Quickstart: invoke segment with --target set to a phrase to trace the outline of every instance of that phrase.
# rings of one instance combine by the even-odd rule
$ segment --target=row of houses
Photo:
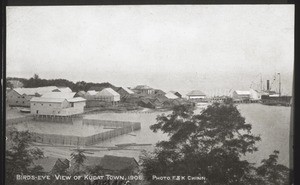
[[[70,116],[84,113],[84,107],[116,106],[122,101],[122,105],[135,106],[139,106],[149,108],[170,108],[176,105],[185,104],[199,100],[202,100],[206,97],[204,93],[198,90],[193,91],[188,94],[187,93],[188,99],[183,99],[181,94],[175,91],[165,92],[159,89],[154,89],[145,85],[139,85],[132,89],[125,87],[101,88],[101,89],[93,88],[85,93],[85,91],[73,92],[69,87],[60,87],[52,86],[33,88],[17,88],[10,90],[7,94],[6,99],[8,106],[29,107],[32,115]]]
[[[72,90],[68,87],[61,87],[51,86],[47,86],[47,87],[27,88],[16,88],[8,90],[6,94],[6,103],[10,106],[26,107],[30,107],[30,100],[34,97],[40,97],[45,94],[51,92],[72,92]]]

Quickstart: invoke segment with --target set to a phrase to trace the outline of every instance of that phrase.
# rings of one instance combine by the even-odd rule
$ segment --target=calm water
[[[275,150],[280,150],[279,163],[289,166],[289,145],[290,121],[291,107],[285,107],[267,106],[259,104],[239,104],[238,108],[243,116],[246,118],[246,122],[252,124],[252,133],[256,135],[260,135],[262,140],[257,143],[259,151],[252,154],[248,154],[245,158],[251,162],[259,164],[261,160],[267,158]],[[93,153],[94,156],[112,155],[134,157],[138,159],[142,149],[150,151],[154,149],[155,144],[159,141],[168,139],[167,135],[161,132],[155,133],[152,132],[149,127],[156,123],[156,118],[158,114],[163,114],[160,112],[143,113],[103,113],[84,115],[85,118],[105,120],[111,120],[128,121],[141,122],[141,130],[114,138],[97,144],[96,147],[113,147],[117,144],[133,143],[142,144],[152,144],[152,146],[141,146],[129,147],[125,150],[112,150],[102,149]],[[103,128],[98,126],[88,125],[82,125],[82,123],[78,122],[66,124],[58,123],[32,122],[33,123],[19,124],[17,126],[19,130],[27,130],[43,133],[52,133],[66,135],[86,136],[101,132],[103,132]],[[51,155],[62,157],[70,157],[70,150],[66,148],[52,148],[45,148],[45,152]],[[199,109],[194,112],[199,114],[200,110]],[[169,111],[164,114],[170,113]]]
[[[22,131],[28,130],[32,132],[40,133],[45,134],[51,134],[66,135],[84,137],[97,134],[99,133],[108,131],[113,129],[106,129],[105,130],[103,126],[93,125],[89,125],[83,124],[81,119],[76,119],[72,121],[74,122],[67,123],[55,122],[35,121],[27,122],[14,125],[14,126],[17,130]]]
[[[267,106],[259,104],[242,104],[237,107],[246,119],[246,122],[252,124],[252,133],[261,136],[261,141],[257,143],[259,151],[248,155],[246,157],[250,162],[259,163],[262,159],[266,158],[275,150],[280,150],[279,163],[289,166],[289,141],[290,115],[291,107],[285,107]],[[161,140],[165,140],[169,137],[161,132],[153,133],[149,128],[149,126],[156,123],[156,118],[157,114],[163,114],[161,113],[100,113],[102,114],[86,115],[86,118],[130,121],[136,121],[141,122],[142,130],[134,132],[135,136],[131,135],[125,135],[114,138],[98,144],[98,146],[115,146],[115,144],[133,143],[150,144],[154,144]],[[140,151],[123,150],[123,151],[118,150],[116,151],[109,151],[105,154],[120,155],[125,155],[138,158]],[[154,147],[137,147],[140,149],[152,150]],[[198,114],[199,110],[194,112]]]
[[[257,143],[259,151],[252,154],[247,155],[247,159],[256,163],[260,163],[262,159],[267,158],[275,150],[280,150],[279,158],[278,162],[287,166],[289,165],[289,154],[290,152],[289,143],[290,125],[291,107],[272,106],[268,106],[259,104],[242,104],[237,106],[243,116],[246,118],[246,122],[252,124],[252,133],[261,136],[261,141]]]

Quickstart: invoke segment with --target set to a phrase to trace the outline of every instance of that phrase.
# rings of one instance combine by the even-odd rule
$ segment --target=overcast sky
[[[75,82],[83,80],[89,82],[110,82],[117,86],[135,86],[139,84],[146,84],[155,88],[160,88],[166,91],[171,90],[177,90],[185,93],[196,88],[207,93],[226,91],[230,89],[248,90],[251,84],[259,84],[261,73],[264,81],[269,78],[272,82],[274,73],[281,72],[283,91],[290,94],[292,85],[294,50],[294,5],[214,5],[152,6],[113,6],[17,7],[7,7],[7,76],[30,78],[35,72],[42,78],[50,79],[57,78],[64,78]]]

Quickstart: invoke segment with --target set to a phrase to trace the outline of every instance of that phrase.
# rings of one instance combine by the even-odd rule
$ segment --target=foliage
[[[41,87],[46,86],[50,86],[67,87],[72,88],[70,89],[74,92],[82,91],[80,90],[87,91],[93,87],[105,87],[103,88],[110,87],[114,89],[116,89],[117,88],[113,85],[107,82],[103,83],[93,83],[89,82],[81,81],[75,83],[71,81],[64,79],[48,79],[50,80],[45,79],[41,79],[38,74],[34,74],[34,76],[29,79],[19,78],[14,78],[8,77],[7,80],[17,80],[21,81],[24,85],[25,88]]]
[[[277,163],[279,153],[280,152],[275,150],[273,153],[274,154],[269,155],[269,158],[267,159],[262,160],[262,165],[257,168],[257,173],[263,178],[266,185],[288,185],[289,183],[289,178],[286,178],[289,176],[290,170],[285,166]]]
[[[5,157],[6,155],[6,171],[5,169],[6,175],[6,180],[7,184],[14,184],[15,182],[15,175],[18,174],[37,174],[42,173],[42,168],[38,166],[32,166],[34,160],[38,159],[43,157],[43,153],[40,149],[31,147],[32,139],[30,134],[28,131],[18,132],[14,130],[13,130],[9,132],[9,137],[11,142],[9,146],[7,147]]]
[[[243,155],[257,151],[256,142],[260,140],[260,136],[256,136],[251,133],[251,125],[245,123],[245,118],[243,118],[234,104],[230,101],[225,101],[225,103],[214,103],[203,110],[201,114],[194,114],[191,107],[184,105],[175,107],[172,113],[168,115],[161,115],[157,117],[157,123],[150,127],[154,132],[161,131],[169,135],[169,140],[157,143],[156,150],[152,153],[145,153],[141,156],[141,160],[143,169],[142,171],[147,180],[152,184],[219,184],[262,184],[264,178],[258,175],[254,165],[245,160],[240,160]],[[175,175],[186,176],[201,176],[206,178],[206,181],[151,181],[152,175],[161,176],[171,176]],[[284,178],[287,176],[283,176],[279,178]]]
[[[78,174],[82,173],[82,169],[84,162],[86,159],[86,157],[84,153],[85,153],[85,150],[77,149],[76,150],[76,151],[72,153],[71,154],[71,159],[74,160],[74,168],[72,173],[74,174]]]

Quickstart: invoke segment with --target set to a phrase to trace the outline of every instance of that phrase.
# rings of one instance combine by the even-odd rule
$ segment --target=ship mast
[[[260,89],[262,93],[263,90],[263,86],[262,73],[260,76]]]
[[[281,78],[280,73],[278,73],[279,79],[279,96],[281,96]]]

